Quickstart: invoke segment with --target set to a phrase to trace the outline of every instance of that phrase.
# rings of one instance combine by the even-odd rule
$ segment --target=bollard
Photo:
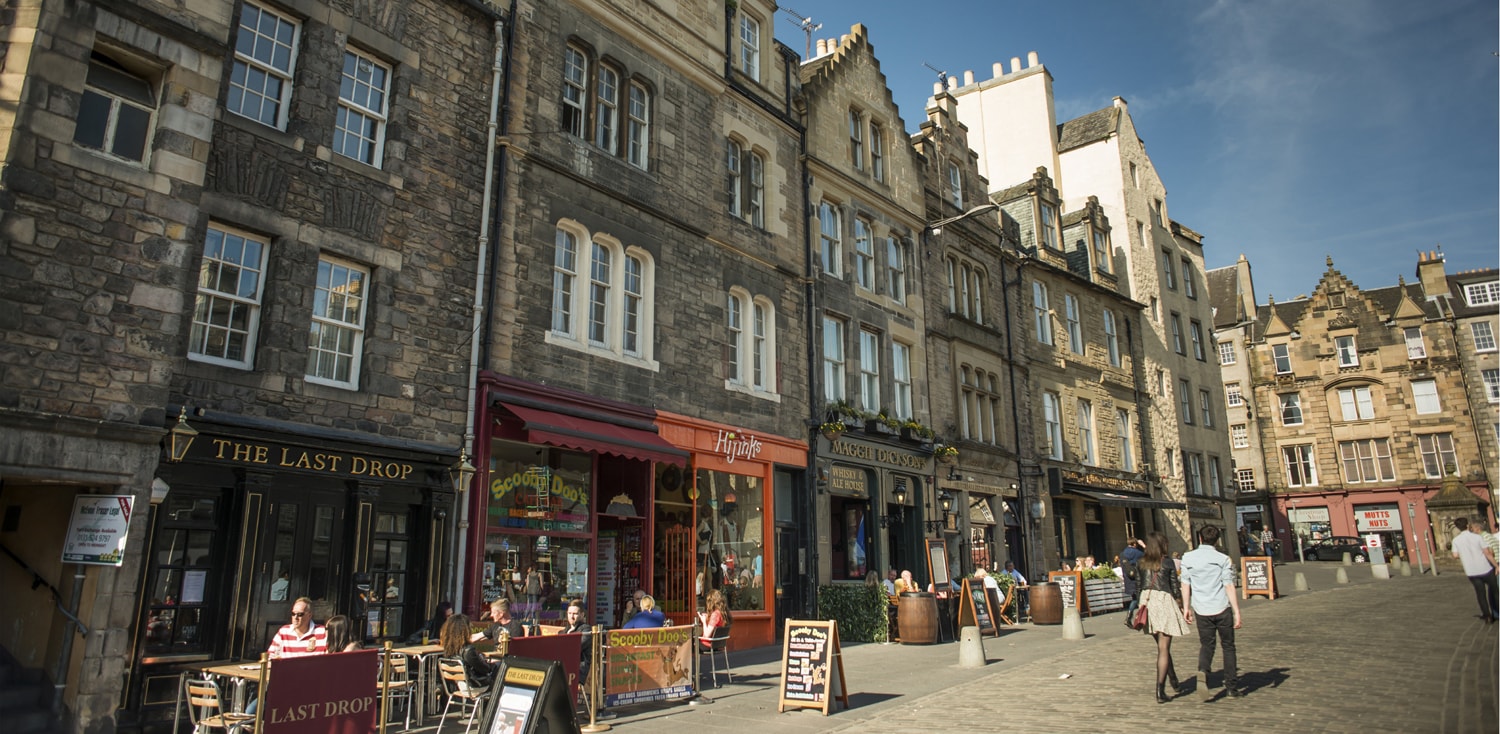
[[[1412,570],[1410,565],[1408,561],[1403,560],[1400,567],[1400,575],[1408,577],[1412,575]]]
[[[1335,581],[1340,584],[1346,584],[1350,582],[1346,571],[1343,567],[1336,568],[1336,574]]]
[[[963,626],[960,631],[959,648],[959,666],[966,668],[976,668],[983,667],[987,664],[987,660],[979,628],[975,626]]]
[[[1062,639],[1069,640],[1083,640],[1085,637],[1082,625],[1080,611],[1075,607],[1068,607],[1063,609],[1063,618]]]
[[[1294,590],[1299,591],[1308,591],[1308,585],[1305,577],[1302,572],[1297,572],[1294,577]]]
[[[1350,552],[1344,552],[1342,555],[1342,565],[1347,566],[1352,566],[1352,558]]]

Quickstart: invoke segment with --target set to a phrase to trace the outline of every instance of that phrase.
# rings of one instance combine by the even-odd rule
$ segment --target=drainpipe
[[[808,365],[809,389],[809,427],[818,426],[822,384],[817,359],[817,350],[822,340],[817,339],[818,313],[816,297],[819,274],[813,252],[813,238],[811,225],[811,188],[812,178],[808,165],[808,150],[806,126],[799,127],[799,150],[804,229],[804,291],[807,344],[806,356]],[[819,444],[816,430],[810,430],[810,471],[805,475],[809,488],[806,510],[808,514],[806,527],[810,530],[803,546],[808,549],[808,567],[803,575],[806,591],[804,612],[816,613],[819,557],[817,538],[817,526],[819,463]]]
[[[473,301],[467,403],[461,461],[474,455],[475,419],[477,404],[477,382],[482,346],[474,337],[481,333],[486,321],[486,284],[488,277],[491,208],[496,188],[495,163],[498,135],[500,104],[507,36],[505,22],[497,19],[494,23],[495,44],[492,72],[490,113],[487,128],[485,175],[479,233],[477,237],[476,276]],[[466,549],[469,523],[470,496],[456,498],[456,540],[448,571],[454,584],[453,603],[461,609],[465,580],[458,558]],[[513,2],[511,19],[515,7]]]

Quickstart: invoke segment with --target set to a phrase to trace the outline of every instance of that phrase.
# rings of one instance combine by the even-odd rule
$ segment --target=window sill
[[[320,145],[315,149],[315,154],[318,159],[339,167],[345,170],[365,177],[399,191],[404,189],[404,178],[381,169],[333,152],[330,148]]]
[[[772,392],[760,389],[741,383],[726,380],[724,384],[725,390],[746,395],[758,399],[764,400],[775,403],[781,403],[781,397],[779,393]]]
[[[58,144],[53,147],[53,159],[58,163],[104,176],[161,194],[169,194],[172,189],[172,180],[167,176],[156,172],[145,166],[125,162],[102,153],[79,148],[71,144]]]
[[[627,355],[605,348],[582,343],[568,335],[549,330],[545,334],[544,339],[545,343],[555,346],[655,372],[659,371],[661,365],[656,360],[643,357]]]

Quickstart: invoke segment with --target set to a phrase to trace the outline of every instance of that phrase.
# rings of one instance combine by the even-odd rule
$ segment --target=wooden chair
[[[482,703],[488,698],[490,691],[488,687],[478,687],[471,685],[465,668],[461,660],[455,657],[440,658],[437,664],[447,697],[436,733],[440,734],[449,711],[455,701],[459,702],[461,717],[467,708],[469,717],[465,729],[466,734],[472,726]]]
[[[1013,614],[1008,615],[1007,610],[1015,599],[1016,584],[1013,584],[1002,589],[1003,595],[996,613],[1002,623],[1009,625],[1015,625],[1018,612]]]
[[[381,655],[384,665],[389,667],[388,679],[384,677],[385,673],[381,671],[381,677],[377,679],[377,690],[383,695],[388,695],[391,701],[400,700],[405,711],[405,730],[409,730],[411,726],[412,705],[416,684],[410,673],[410,661],[405,654],[392,652],[388,654],[382,650]]]
[[[223,729],[229,734],[238,734],[243,729],[248,729],[255,718],[251,715],[226,711],[220,689],[217,683],[211,679],[186,678],[183,684],[188,705],[189,719],[195,734],[215,729]]]

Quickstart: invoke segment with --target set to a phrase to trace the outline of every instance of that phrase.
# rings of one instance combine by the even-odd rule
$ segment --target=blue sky
[[[1362,289],[1393,285],[1401,274],[1414,281],[1417,252],[1442,247],[1449,273],[1500,264],[1500,99],[1500,65],[1495,0],[1422,2],[1409,0],[1196,0],[1011,2],[790,0],[781,6],[822,25],[813,38],[834,38],[863,22],[908,130],[916,130],[937,77],[926,63],[960,79],[966,69],[987,80],[993,63],[1035,51],[1052,75],[1059,123],[1109,105],[1116,94],[1125,98],[1149,154],[1167,186],[1170,216],[1204,234],[1207,267],[1230,266],[1243,252],[1252,264],[1259,303],[1274,295],[1280,302],[1311,291],[1325,268],[1325,254]],[[782,11],[776,15],[776,37],[802,54],[807,40],[796,18]]]

